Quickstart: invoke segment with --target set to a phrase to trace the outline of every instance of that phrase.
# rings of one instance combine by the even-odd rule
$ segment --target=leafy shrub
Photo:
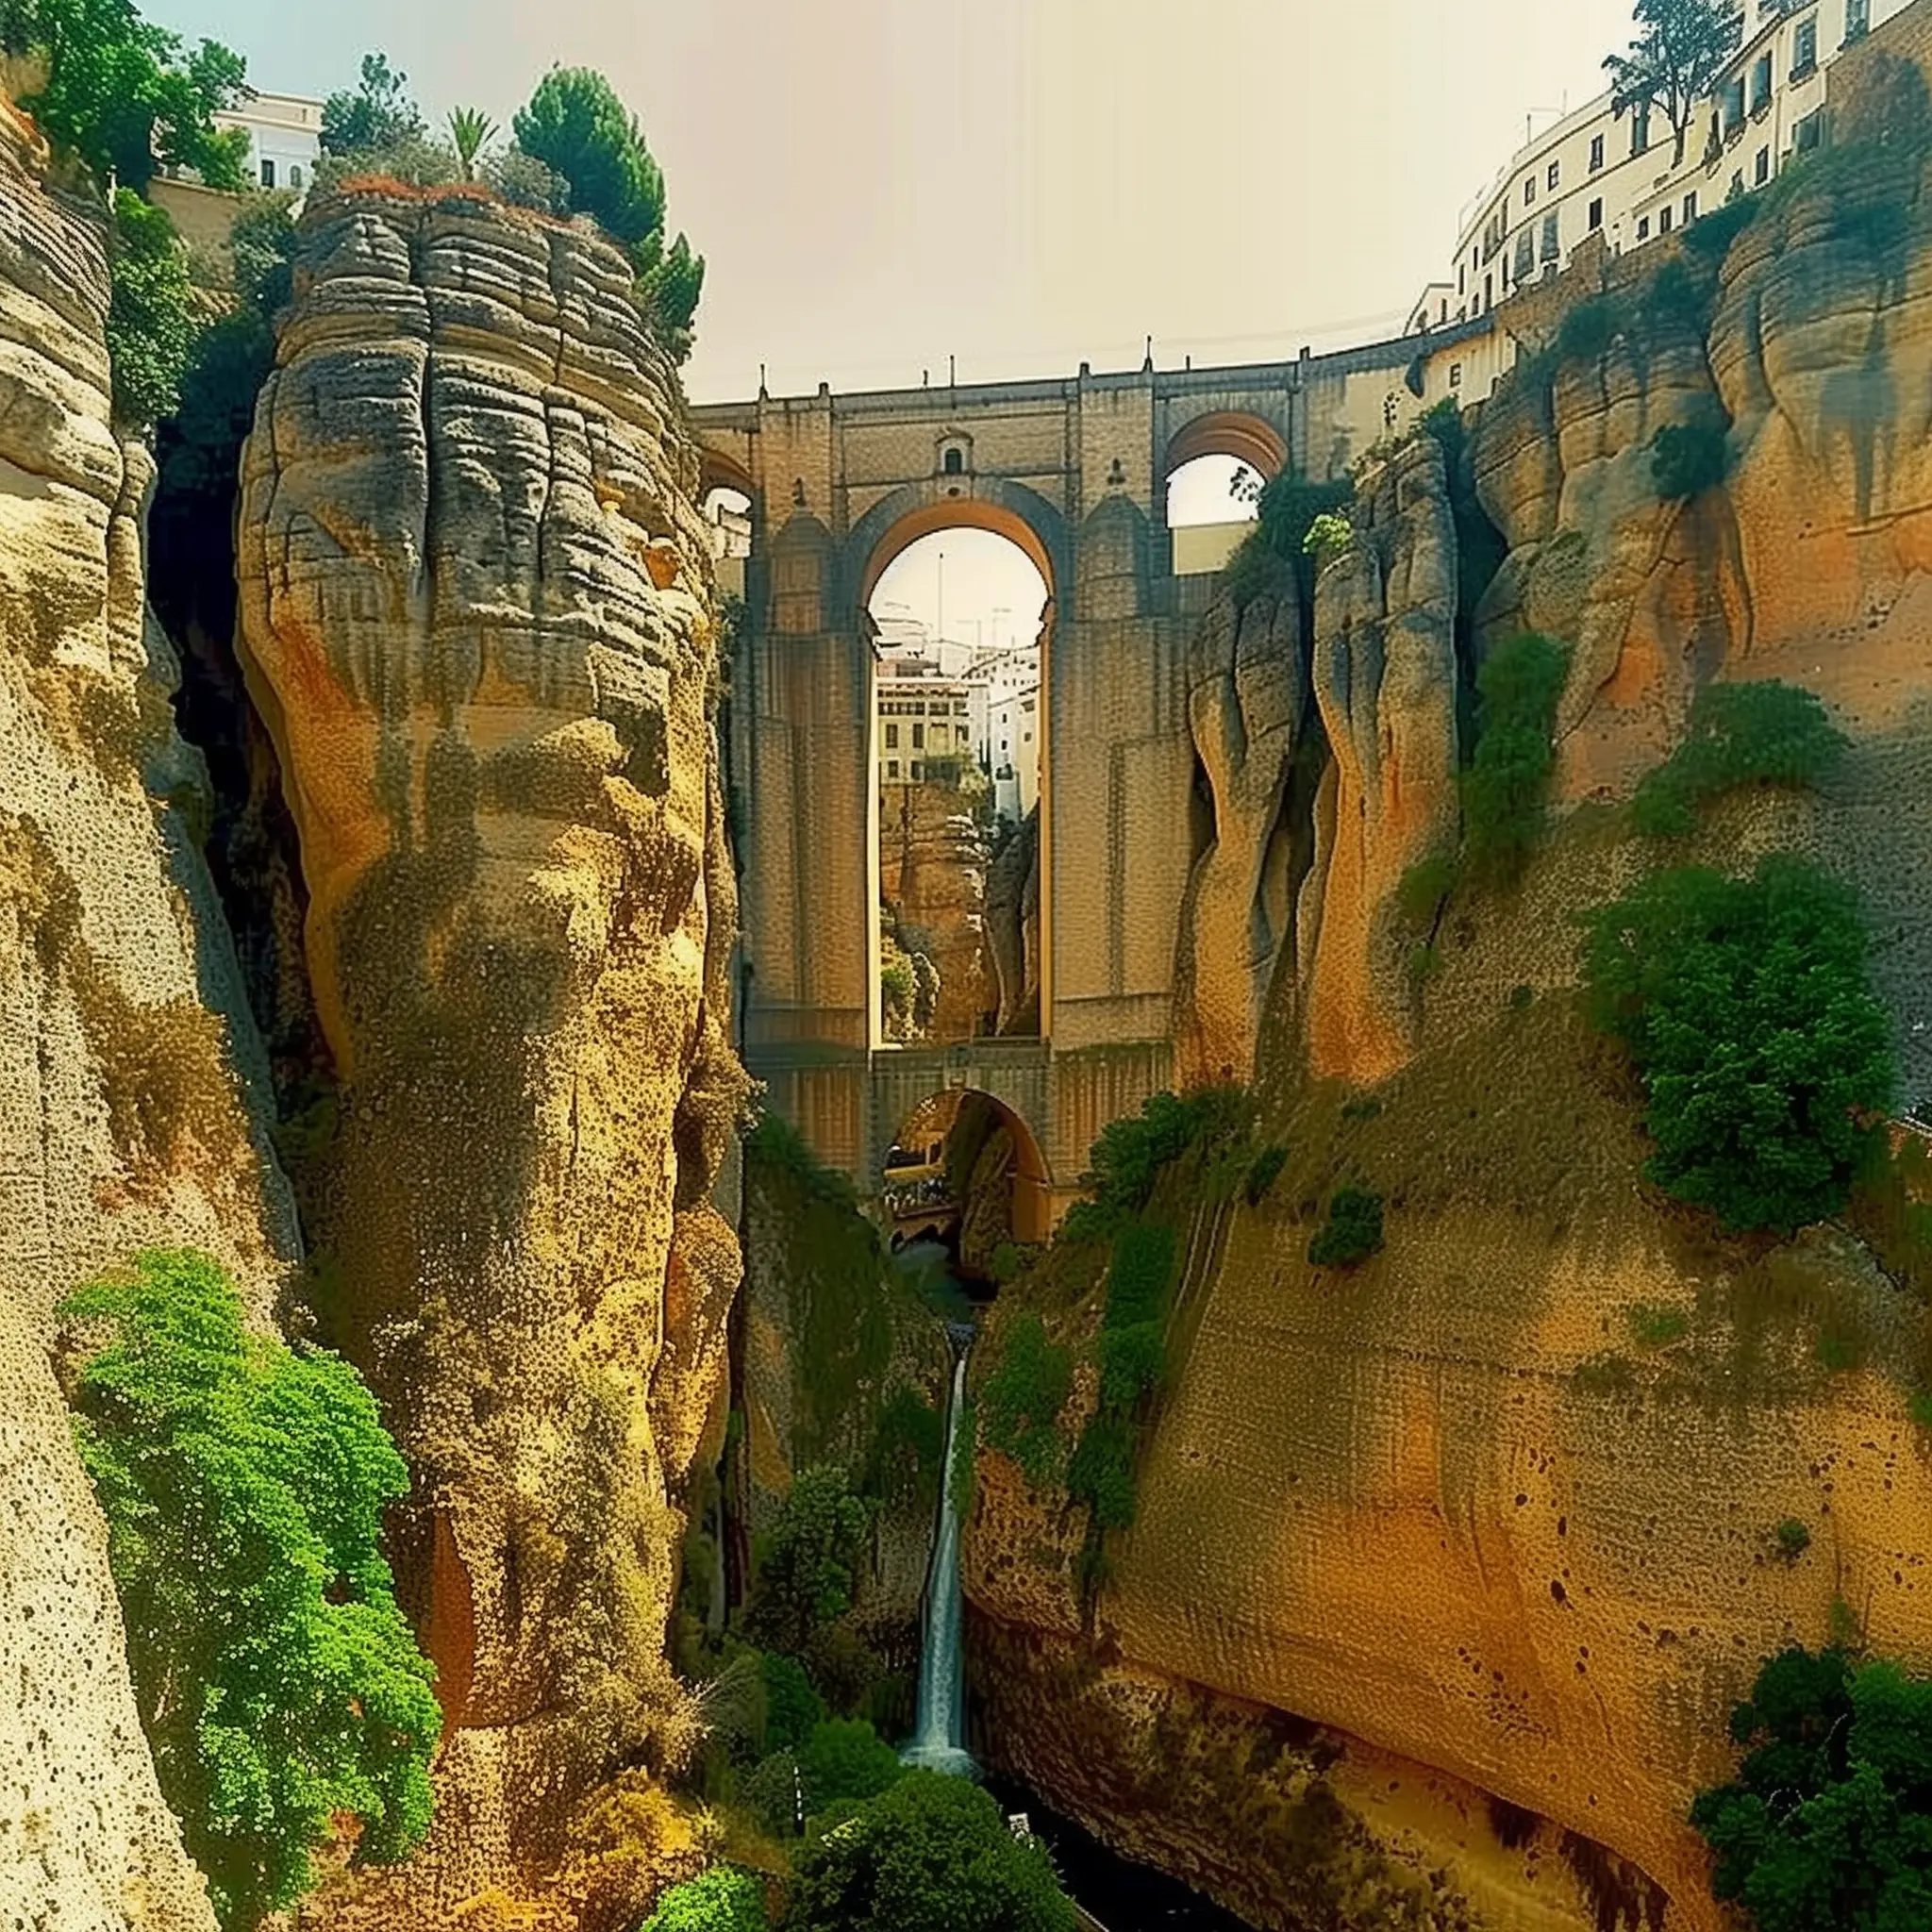
[[[1337,1190],[1330,1202],[1327,1220],[1311,1240],[1307,1252],[1308,1262],[1319,1267],[1348,1267],[1380,1251],[1383,1245],[1383,1199],[1377,1192],[1352,1186]]]
[[[1094,1197],[1091,1205],[1099,1211],[1074,1221],[1074,1238],[1088,1239],[1110,1231],[1124,1214],[1136,1212],[1147,1204],[1159,1173],[1196,1147],[1220,1144],[1244,1130],[1252,1114],[1252,1104],[1243,1090],[1227,1085],[1196,1089],[1182,1096],[1165,1091],[1149,1096],[1140,1114],[1113,1122],[1096,1138],[1091,1154],[1091,1169],[1081,1180]]]
[[[1706,331],[1714,286],[1714,264],[1677,255],[1667,258],[1636,295],[1634,310],[1640,331],[1651,341],[1660,335],[1689,330],[1702,337]]]
[[[1425,929],[1433,925],[1443,902],[1449,897],[1456,884],[1457,865],[1453,854],[1437,854],[1413,863],[1406,869],[1397,885],[1395,896],[1398,914],[1411,927]]]
[[[144,430],[175,409],[198,330],[187,254],[167,213],[124,188],[114,197],[110,248],[111,291],[106,332],[112,368],[112,406],[116,423],[125,429]]]
[[[815,1725],[798,1757],[808,1805],[815,1811],[844,1802],[869,1800],[881,1794],[899,1779],[904,1770],[896,1753],[876,1733],[870,1722],[830,1719]]]
[[[1257,500],[1257,523],[1228,562],[1222,580],[1238,608],[1265,595],[1295,594],[1306,618],[1312,601],[1313,559],[1307,548],[1307,536],[1317,516],[1340,510],[1353,496],[1353,485],[1346,477],[1318,483],[1286,469],[1264,485]]]
[[[1333,558],[1347,550],[1353,543],[1355,536],[1354,526],[1347,517],[1339,513],[1324,512],[1315,515],[1303,540],[1303,551],[1314,559],[1318,569]]]
[[[721,1865],[669,1890],[643,1925],[642,1932],[767,1932],[763,1886],[751,1873]]]
[[[865,1491],[888,1508],[929,1511],[936,1502],[940,1466],[943,1452],[944,1423],[941,1412],[915,1388],[904,1382],[896,1384],[881,1407],[866,1471]]]
[[[1524,1012],[1534,1003],[1535,995],[1534,988],[1526,984],[1518,984],[1512,988],[1507,998],[1507,1008],[1513,1012]]]
[[[1728,421],[1720,408],[1700,413],[1685,423],[1663,425],[1651,441],[1651,475],[1658,495],[1668,500],[1691,499],[1723,482],[1729,466]]]
[[[246,97],[245,62],[229,48],[206,39],[185,56],[181,37],[143,20],[130,0],[11,0],[0,12],[0,52],[38,55],[44,78],[19,100],[54,147],[78,157],[98,179],[144,195],[158,166],[192,168],[211,187],[231,192],[242,188],[249,145],[245,132],[216,129],[211,116]]]
[[[1564,314],[1554,341],[1557,358],[1565,361],[1594,363],[1607,352],[1618,331],[1618,308],[1610,296],[1599,294],[1577,303]]]
[[[1011,1457],[1035,1488],[1044,1487],[1057,1474],[1062,1445],[1058,1424],[1072,1387],[1073,1358],[1071,1350],[1049,1341],[1041,1316],[1028,1312],[1016,1320],[1005,1336],[997,1364],[981,1387],[977,1406],[987,1444]]]
[[[795,1658],[771,1650],[762,1655],[761,1669],[765,1705],[763,1742],[768,1751],[797,1751],[815,1726],[827,1717],[826,1706]]]
[[[1508,884],[1519,875],[1542,831],[1548,783],[1555,760],[1553,739],[1557,708],[1570,663],[1567,647],[1537,633],[1524,633],[1497,646],[1485,658],[1477,674],[1478,713],[1474,756],[1461,781],[1465,838],[1471,866],[1479,877]]]
[[[1257,1207],[1271,1190],[1286,1164],[1289,1150],[1278,1144],[1270,1144],[1258,1153],[1248,1169],[1243,1187],[1244,1195],[1249,1207]]]
[[[1830,722],[1817,694],[1776,679],[1707,685],[1694,698],[1686,738],[1665,763],[1645,775],[1633,798],[1632,822],[1645,836],[1677,837],[1694,830],[1696,808],[1723,791],[1754,782],[1813,787],[1827,774],[1847,747],[1847,740]]]
[[[483,160],[482,173],[485,183],[507,203],[559,217],[570,212],[569,184],[552,169],[513,143]]]
[[[1101,1410],[1089,1419],[1069,1463],[1066,1481],[1070,1497],[1089,1507],[1093,1526],[1102,1531],[1128,1527],[1133,1522],[1137,1506],[1134,1462],[1135,1439],[1131,1422],[1118,1413]]]
[[[1689,1333],[1690,1322],[1687,1312],[1680,1307],[1667,1304],[1640,1304],[1626,1310],[1626,1319],[1631,1337],[1641,1346],[1646,1348],[1666,1347],[1683,1339]]]
[[[817,1464],[799,1472],[779,1508],[760,1557],[753,1609],[758,1628],[792,1652],[802,1650],[815,1628],[845,1614],[853,1606],[871,1512],[865,1500],[852,1492],[849,1474],[841,1464]]]
[[[1895,1932],[1927,1923],[1932,1895],[1932,1684],[1910,1678],[1889,1659],[1857,1665],[1841,1647],[1814,1654],[1794,1647],[1766,1661],[1748,1700],[1732,1712],[1730,1736],[1746,1752],[1734,1781],[1698,1795],[1690,1817],[1716,1854],[1711,1887],[1718,1899],[1739,1905],[1757,1932]]]
[[[159,1781],[225,1927],[246,1927],[294,1903],[312,1883],[309,1853],[330,1837],[336,1813],[359,1819],[358,1863],[395,1863],[424,1840],[431,1811],[428,1762],[441,1724],[427,1664],[396,1604],[379,1543],[382,1511],[408,1492],[408,1474],[356,1372],[328,1352],[248,1337],[236,1288],[215,1262],[189,1252],[146,1251],[128,1278],[88,1285],[63,1304],[63,1315],[112,1330],[80,1374],[75,1435],[109,1525],[109,1557],[125,1621],[136,1694]]]
[[[798,1821],[798,1802],[803,1784],[795,1755],[787,1749],[774,1752],[762,1758],[737,1781],[736,1798],[763,1831],[775,1839],[793,1836]]]
[[[1795,1518],[1788,1518],[1776,1524],[1774,1539],[1780,1555],[1789,1562],[1794,1562],[1810,1545],[1811,1534],[1807,1524]]]
[[[1060,1890],[1044,1847],[1011,1833],[994,1798],[969,1781],[914,1770],[850,1819],[802,1847],[795,1857],[793,1885],[781,1924],[786,1932],[1075,1932],[1074,1909]]]
[[[1709,1208],[1732,1227],[1793,1226],[1837,1213],[1879,1132],[1875,1120],[1890,1100],[1894,1076],[1887,1017],[1870,991],[1865,933],[1850,889],[1803,861],[1773,854],[1746,880],[1691,867],[1657,874],[1624,899],[1590,914],[1582,963],[1592,1023],[1624,1044],[1646,1090],[1645,1125],[1657,1148],[1644,1172],[1678,1199]]]

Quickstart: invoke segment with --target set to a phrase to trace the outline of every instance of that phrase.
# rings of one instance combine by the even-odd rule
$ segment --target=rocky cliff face
[[[1175,1209],[1187,1254],[1166,1394],[1139,1462],[1139,1511],[1088,1607],[1060,1496],[1030,1497],[998,1458],[984,1458],[967,1562],[1002,1753],[1121,1842],[1192,1874],[1267,1926],[1717,1927],[1690,1800],[1730,1768],[1724,1719],[1765,1655],[1827,1636],[1835,1598],[1851,1607],[1874,1652],[1932,1663],[1923,1553],[1932,1540],[1932,1463],[1906,1400],[1924,1382],[1924,1316],[1849,1231],[1822,1226],[1789,1241],[1730,1241],[1646,1190],[1633,1095],[1574,1011],[1574,917],[1659,861],[1614,808],[1677,740],[1694,691],[1712,678],[1780,677],[1819,691],[1854,746],[1819,796],[1752,792],[1724,802],[1688,856],[1734,868],[1771,848],[1808,852],[1858,883],[1877,942],[1874,971],[1896,1018],[1907,1094],[1926,1092],[1927,844],[1915,800],[1928,782],[1924,401],[1932,390],[1932,216],[1923,141],[1893,141],[1790,183],[1659,298],[1657,254],[1605,270],[1607,307],[1535,358],[1484,408],[1474,450],[1480,496],[1511,549],[1479,612],[1478,641],[1535,626],[1574,647],[1557,724],[1559,826],[1515,893],[1457,892],[1440,935],[1441,974],[1415,988],[1391,975],[1381,920],[1404,866],[1455,837],[1455,546],[1433,453],[1422,441],[1360,479],[1356,546],[1321,573],[1311,685],[1335,755],[1321,802],[1305,1051],[1263,1091],[1263,1131],[1288,1157],[1261,1204]],[[1387,1251],[1342,1275],[1305,1260],[1331,1191],[1348,1180],[1385,1196]],[[1717,421],[1725,442],[1723,480],[1685,500],[1659,492],[1653,446],[1659,427]],[[1787,1517],[1807,1524],[1811,1547],[1787,1562],[1772,1532]],[[1079,1339],[1063,1292],[1047,1313]]]
[[[924,954],[938,973],[937,995],[923,1036],[937,1042],[974,1038],[999,1004],[987,946],[987,856],[984,841],[971,814],[967,796],[956,785],[929,781],[884,787],[880,835],[881,893],[909,951]]]
[[[174,665],[144,608],[141,524],[153,467],[145,450],[111,428],[104,326],[109,290],[99,218],[43,187],[31,144],[3,100],[0,104],[0,1919],[18,1924],[185,1932],[213,1924],[201,1881],[183,1856],[140,1728],[100,1518],[49,1365],[56,1303],[79,1283],[148,1243],[196,1244],[228,1263],[263,1321],[294,1257],[292,1213],[243,1096],[260,1056],[236,991],[234,965],[188,827],[200,791],[196,762],[175,735],[167,701]]]
[[[318,1234],[321,1319],[368,1374],[416,1479],[395,1542],[399,1580],[437,1664],[446,1718],[438,1821],[410,1895],[452,1904],[544,1850],[565,1807],[620,1757],[668,1758],[677,1693],[661,1654],[681,1526],[678,1498],[701,1439],[722,1413],[724,1321],[740,1269],[735,1236],[710,1197],[746,1089],[726,1040],[727,958],[736,914],[716,774],[714,633],[705,538],[674,372],[641,330],[622,257],[594,236],[446,193],[422,201],[363,192],[309,208],[297,291],[244,459],[239,563],[246,655],[290,788],[310,901],[306,942],[319,1011],[341,1078]]]

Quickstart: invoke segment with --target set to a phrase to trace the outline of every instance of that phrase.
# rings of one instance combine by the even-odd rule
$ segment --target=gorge
[[[1034,1806],[1267,1932],[1707,1932],[1799,1924],[1729,1882],[1722,1806],[1772,1707],[1731,1728],[1768,1659],[1816,1651],[1847,1716],[1895,1664],[1911,1724],[1932,1662],[1931,832],[1919,807],[1932,774],[1932,0],[1917,0],[1832,66],[1829,144],[1645,249],[1591,245],[1479,321],[1288,362],[691,405],[659,184],[653,254],[584,208],[353,157],[275,220],[258,275],[244,225],[210,309],[253,356],[239,408],[195,416],[207,356],[154,426],[125,413],[127,235],[25,110],[0,108],[0,1919],[22,1927],[459,1926],[477,1932],[864,1924],[852,1869],[908,1844],[972,1846],[974,1931],[1074,1924],[1048,1857],[1001,1815]],[[887,795],[873,590],[909,544],[960,527],[1007,536],[1041,574],[1038,803],[995,839],[945,783]],[[255,1614],[299,1597],[340,1735],[256,1776],[220,1736]],[[233,1303],[249,1400],[194,1407],[206,1330],[106,1333],[98,1294],[186,1252]],[[1191,570],[1162,515],[1176,466],[1212,453],[1265,479],[1241,546]],[[160,1406],[143,1374],[187,1403],[200,1471],[273,1464],[238,1531],[153,1443],[103,1475]],[[272,1906],[218,1864],[283,1805],[318,1824]],[[370,1419],[399,1476],[353,1560],[347,1505]],[[438,1725],[388,1713],[358,1674],[403,1641]],[[891,1012],[884,974],[922,958],[939,976],[926,1024]],[[242,1546],[258,1593],[232,1613],[208,1579]],[[317,1543],[287,1574],[263,1555],[307,1508]],[[726,551],[706,501],[741,495],[747,555]],[[208,1571],[150,1591],[177,1528]],[[376,1801],[416,1765],[434,1808]]]

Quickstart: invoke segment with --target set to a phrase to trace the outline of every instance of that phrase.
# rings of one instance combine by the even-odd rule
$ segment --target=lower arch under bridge
[[[1487,322],[1284,363],[1091,375],[1044,381],[773,399],[695,408],[706,480],[748,495],[751,549],[741,564],[744,610],[732,643],[724,773],[741,867],[741,1041],[746,1066],[815,1152],[874,1201],[893,1136],[923,1100],[956,1088],[987,1092],[1026,1126],[1040,1157],[1027,1221],[1051,1220],[1074,1198],[1098,1132],[1174,1082],[1174,1024],[1181,917],[1201,841],[1189,682],[1189,645],[1218,579],[1177,570],[1166,515],[1166,479],[1181,460],[1216,452],[1316,477],[1339,475],[1374,443],[1449,393],[1485,394],[1507,350]],[[980,1038],[935,1046],[887,1044],[880,1018],[876,641],[866,600],[888,561],[917,538],[962,525],[1008,534],[1041,568],[1049,594],[1041,638],[1039,873],[1040,1038]],[[1198,1077],[1247,1078],[1248,1067],[1193,1069]]]

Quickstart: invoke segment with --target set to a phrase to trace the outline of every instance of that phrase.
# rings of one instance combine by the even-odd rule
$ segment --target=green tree
[[[1072,1350],[1049,1341],[1040,1314],[1029,1311],[1018,1317],[1005,1335],[995,1366],[979,1391],[978,1409],[986,1443],[1014,1459],[1032,1485],[1041,1488],[1058,1474],[1065,1446],[1058,1425],[1072,1388],[1074,1364]]]
[[[1523,633],[1496,646],[1486,656],[1476,675],[1477,706],[1475,752],[1461,782],[1464,831],[1471,868],[1478,877],[1507,885],[1519,877],[1543,829],[1547,787],[1555,764],[1554,733],[1557,710],[1567,674],[1570,654],[1564,646],[1536,633]]]
[[[1694,830],[1698,807],[1727,790],[1755,782],[1805,788],[1821,782],[1840,758],[1849,742],[1830,722],[1817,694],[1774,679],[1707,685],[1693,700],[1686,736],[1665,763],[1643,777],[1632,802],[1633,824],[1648,837],[1677,837]]]
[[[1624,1042],[1646,1090],[1645,1125],[1656,1146],[1645,1174],[1676,1198],[1708,1208],[1732,1227],[1796,1226],[1838,1212],[1877,1138],[1895,1080],[1889,1024],[1869,985],[1866,933],[1850,889],[1801,859],[1772,854],[1745,879],[1690,867],[1660,873],[1589,917],[1582,962],[1593,1024]]]
[[[475,168],[478,155],[496,131],[496,124],[482,110],[472,108],[459,108],[451,110],[447,122],[450,139],[458,156],[461,180],[471,181],[476,178]]]
[[[647,149],[639,122],[626,110],[608,80],[593,70],[555,67],[541,80],[528,104],[513,119],[518,147],[559,175],[569,186],[572,209],[592,216],[612,238],[632,251],[641,272],[656,266],[661,252],[665,194],[661,172]]]
[[[705,271],[704,258],[694,255],[685,235],[681,231],[670,247],[640,275],[640,295],[659,340],[681,359],[691,344],[694,318],[702,291]],[[928,762],[928,776],[932,775],[933,766]]]
[[[242,187],[249,142],[245,132],[215,128],[211,116],[248,96],[244,60],[220,42],[204,40],[189,54],[179,36],[144,21],[130,0],[14,0],[0,15],[0,40],[8,53],[37,55],[44,66],[44,80],[19,101],[55,146],[78,156],[100,179],[144,193],[158,165],[192,168],[211,187],[233,191]]]
[[[1746,1752],[1734,1781],[1698,1796],[1690,1819],[1716,1853],[1712,1887],[1717,1898],[1740,1905],[1757,1932],[1900,1932],[1932,1924],[1932,1684],[1909,1678],[1891,1661],[1874,1660],[1858,1667],[1841,1648],[1813,1654],[1793,1647],[1764,1663],[1750,1697],[1731,1716],[1731,1736]]]
[[[146,1251],[125,1279],[100,1280],[70,1296],[61,1313],[108,1332],[79,1375],[76,1438],[109,1525],[109,1559],[125,1615],[136,1693],[160,1783],[225,1927],[247,1927],[296,1901],[311,1883],[309,1851],[329,1839],[337,1813],[359,1819],[358,1863],[394,1863],[423,1840],[430,1819],[429,1758],[441,1727],[432,1674],[396,1605],[379,1541],[382,1510],[408,1492],[408,1474],[359,1377],[334,1355],[247,1335],[236,1288],[215,1262],[194,1253]]]
[[[1381,1250],[1384,1241],[1384,1201],[1378,1193],[1354,1186],[1338,1189],[1331,1200],[1327,1219],[1310,1241],[1307,1256],[1310,1264],[1321,1267],[1348,1267]]]
[[[116,424],[125,430],[143,431],[175,409],[199,331],[187,254],[167,213],[125,188],[114,196],[109,251],[111,288],[106,332],[112,372],[112,409]]]
[[[1014,1838],[992,1797],[969,1781],[914,1770],[881,1796],[797,1852],[791,1893],[782,1925],[786,1932],[1074,1932],[1076,1918],[1040,1843]]]
[[[320,142],[325,152],[337,156],[380,153],[424,141],[428,130],[421,110],[408,90],[408,74],[391,68],[386,55],[375,51],[362,56],[358,88],[336,92],[324,105]]]
[[[865,1500],[853,1493],[847,1470],[837,1464],[818,1464],[799,1472],[778,1511],[759,1564],[754,1607],[756,1624],[774,1641],[794,1653],[803,1649],[815,1628],[845,1614],[853,1607],[871,1514]]]
[[[899,1779],[905,1769],[896,1754],[866,1721],[828,1719],[815,1725],[798,1757],[808,1805],[815,1811],[841,1803],[870,1800],[881,1794]]]
[[[765,1702],[763,1746],[770,1751],[794,1751],[801,1747],[815,1726],[827,1716],[826,1706],[794,1657],[770,1651],[763,1654],[762,1670]]]
[[[1697,106],[1707,97],[1721,69],[1740,43],[1743,15],[1735,0],[1636,0],[1633,16],[1640,30],[1626,54],[1607,56],[1603,65],[1610,76],[1614,114],[1660,108],[1674,135],[1674,165],[1684,162],[1687,133]]]
[[[715,1867],[698,1877],[672,1888],[659,1901],[652,1916],[643,1923],[642,1932],[766,1932],[763,1886],[751,1873],[728,1867]]]

